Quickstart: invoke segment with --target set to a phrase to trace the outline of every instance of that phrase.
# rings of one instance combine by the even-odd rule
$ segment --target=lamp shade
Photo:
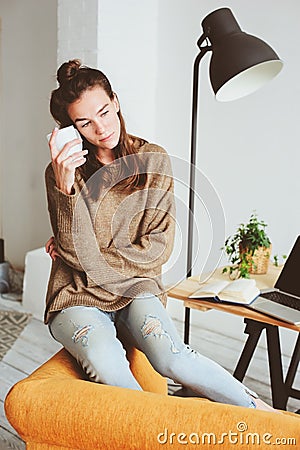
[[[230,9],[226,8],[221,8],[211,13],[202,21],[202,25],[204,33],[211,43],[212,54],[210,62],[210,81],[218,101],[227,101],[234,100],[254,92],[278,74],[282,68],[283,63],[275,52],[267,43],[256,37],[248,34],[242,31],[237,22]]]

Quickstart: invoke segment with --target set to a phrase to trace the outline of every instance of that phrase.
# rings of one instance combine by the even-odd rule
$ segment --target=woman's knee
[[[94,349],[87,350],[84,355],[80,359],[80,363],[90,380],[96,382],[109,385],[122,387],[140,390],[141,389],[134,377],[130,369],[129,361],[127,360],[126,353],[120,342],[118,341],[113,345],[107,346],[104,350],[102,345]]]
[[[124,354],[115,355],[107,353],[108,352],[102,353],[98,348],[98,351],[87,351],[79,356],[79,362],[91,381],[94,381],[100,383],[112,385],[118,385],[119,381],[123,374],[129,370],[129,364]]]
[[[163,376],[167,377],[176,381],[176,377],[182,372],[182,369],[187,363],[190,358],[195,358],[196,352],[184,344],[177,347],[170,345],[169,351],[159,352],[153,352],[150,357],[148,356],[151,363],[155,370]]]

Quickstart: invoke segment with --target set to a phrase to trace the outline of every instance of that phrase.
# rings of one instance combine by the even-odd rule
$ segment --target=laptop
[[[249,306],[250,308],[296,325],[300,325],[300,237],[299,235],[296,241],[273,288],[266,290],[262,290],[260,296],[253,302]]]

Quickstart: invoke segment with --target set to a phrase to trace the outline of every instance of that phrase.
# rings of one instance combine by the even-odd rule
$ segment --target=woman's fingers
[[[84,150],[80,152],[77,152],[69,156],[68,158],[70,161],[71,168],[72,167],[76,168],[84,164],[86,160],[85,156],[87,155],[88,151],[89,150]]]
[[[57,257],[59,257],[60,256],[54,247],[52,246],[50,249],[49,254],[52,260],[55,261]]]
[[[59,153],[59,152],[56,145],[56,136],[58,132],[58,128],[56,127],[55,127],[52,132],[49,142],[49,146],[50,150],[51,158],[53,160],[56,158]]]
[[[49,251],[51,252],[49,253],[52,260],[55,261],[58,256],[59,258],[59,254],[55,251],[57,250],[52,249],[54,250]]]
[[[50,249],[50,247],[54,242],[54,238],[52,235],[48,240],[45,245],[46,252],[48,253]]]
[[[54,239],[53,235],[46,243],[45,246],[46,251],[55,262],[56,257],[58,257],[60,256],[58,252],[57,251]]]
[[[76,138],[66,143],[61,150],[58,155],[57,160],[59,162],[66,160],[71,156],[76,153],[80,153],[83,151],[82,150],[74,152],[74,151],[73,147],[77,146],[82,143],[82,140],[78,138]]]
[[[73,153],[69,154],[69,152],[73,145],[70,147],[67,143],[66,145],[57,158],[57,163],[62,165],[66,168],[71,169],[73,169],[77,167],[87,160],[86,159],[85,157],[88,153],[88,150],[84,149],[86,150],[77,151]],[[78,166],[78,162],[79,160],[80,164]],[[74,145],[76,145],[76,141],[75,143]]]

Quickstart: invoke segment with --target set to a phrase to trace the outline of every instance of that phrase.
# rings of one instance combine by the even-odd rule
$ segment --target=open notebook
[[[254,279],[247,279],[241,278],[230,282],[223,280],[219,280],[207,283],[190,295],[189,298],[196,299],[203,299],[217,301],[222,301],[240,304],[249,304],[259,296],[260,292],[258,288]]]

